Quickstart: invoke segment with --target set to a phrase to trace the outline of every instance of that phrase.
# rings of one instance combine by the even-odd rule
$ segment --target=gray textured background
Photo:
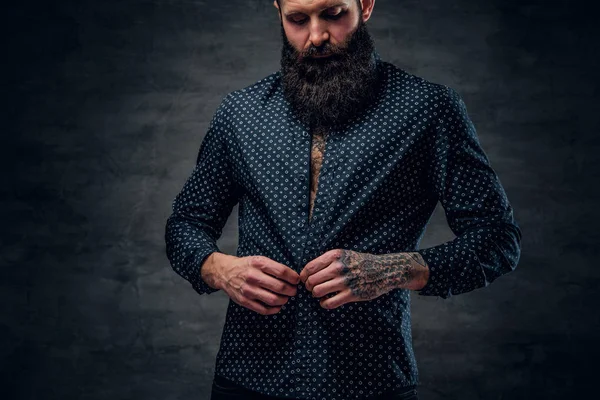
[[[191,1],[47,1],[14,5],[3,13],[3,61],[2,204],[0,303],[0,397],[8,399],[207,399],[228,298],[223,292],[201,297],[170,268],[164,249],[164,225],[174,198],[193,168],[197,151],[215,108],[226,93],[250,84],[279,69],[279,21],[269,0]],[[599,316],[595,302],[600,279],[598,219],[599,134],[598,41],[596,16],[579,1],[379,0],[368,24],[382,58],[422,77],[454,87],[464,98],[483,145],[506,190],[523,233],[522,257],[517,270],[483,289],[444,300],[413,295],[414,345],[423,384],[420,391],[423,400],[460,399],[571,399],[597,382]],[[439,207],[421,245],[425,248],[453,238]],[[237,244],[237,207],[219,243],[223,251],[233,255]]]

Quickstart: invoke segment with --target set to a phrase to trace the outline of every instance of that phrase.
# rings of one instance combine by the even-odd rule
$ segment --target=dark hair
[[[281,0],[276,0],[277,4],[278,4],[280,13],[281,13]],[[359,9],[362,9],[361,6],[360,0],[355,0],[357,5]]]

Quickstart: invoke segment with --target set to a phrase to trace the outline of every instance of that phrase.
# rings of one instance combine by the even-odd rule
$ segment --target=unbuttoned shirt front
[[[216,244],[232,208],[239,203],[237,256],[264,255],[300,273],[308,262],[334,248],[374,254],[419,252],[430,268],[429,281],[417,294],[445,298],[489,285],[494,279],[513,270],[519,261],[521,234],[505,192],[482,147],[463,100],[455,89],[426,80],[383,60],[374,52],[378,76],[382,79],[377,101],[361,113],[328,131],[312,217],[309,221],[311,131],[296,118],[282,91],[281,70],[274,73],[245,88],[227,94],[218,107],[198,151],[196,166],[173,202],[165,233],[166,253],[174,270],[189,282],[200,295],[216,292],[201,277],[201,264],[212,252],[220,251]],[[412,342],[409,289],[396,288],[372,300],[347,303],[333,309],[324,309],[300,281],[297,291],[276,315],[262,315],[230,300],[216,361],[215,373],[253,391],[286,398],[341,400],[369,398],[420,383]],[[439,200],[444,209],[447,223],[457,238],[433,247],[419,250],[419,242]]]

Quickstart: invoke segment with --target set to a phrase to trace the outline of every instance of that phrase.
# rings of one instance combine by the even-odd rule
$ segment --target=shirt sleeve
[[[234,206],[239,201],[239,190],[234,182],[231,163],[227,148],[227,140],[230,130],[230,125],[225,111],[226,98],[221,103],[211,121],[207,132],[199,148],[195,167],[182,188],[172,203],[172,213],[167,219],[165,231],[166,253],[173,269],[182,277],[191,283],[192,287],[200,294],[209,294],[219,290],[209,286],[201,276],[201,267],[206,258],[212,253],[220,250],[216,243],[222,234],[222,230]]]
[[[431,186],[444,209],[449,227],[456,236],[452,241],[418,251],[430,268],[430,275],[426,285],[418,291],[418,295],[439,296],[445,299],[457,294],[468,292],[488,285],[498,277],[515,269],[520,257],[521,231],[513,216],[513,210],[499,179],[490,164],[489,160],[481,146],[474,126],[468,115],[465,103],[455,89],[446,86],[446,101],[439,116],[429,176]]]

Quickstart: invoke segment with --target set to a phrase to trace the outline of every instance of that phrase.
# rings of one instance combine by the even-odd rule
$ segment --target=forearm
[[[521,231],[517,224],[513,222],[497,222],[467,230],[454,239],[436,246],[419,250],[419,252],[430,268],[430,277],[431,283],[418,293],[421,295],[436,295],[446,299],[452,295],[464,293],[487,286],[499,277],[515,269],[520,256]]]

